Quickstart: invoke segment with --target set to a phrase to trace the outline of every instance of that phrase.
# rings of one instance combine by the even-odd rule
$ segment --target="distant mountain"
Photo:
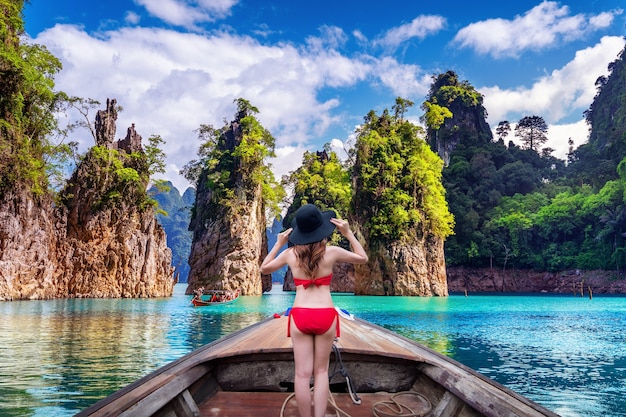
[[[189,266],[188,261],[191,247],[192,237],[192,233],[188,229],[191,213],[191,208],[195,199],[195,189],[191,187],[187,188],[182,196],[177,188],[169,181],[163,184],[167,187],[151,187],[149,191],[150,195],[158,202],[160,211],[162,210],[168,214],[157,213],[156,218],[165,230],[167,237],[167,245],[172,251],[172,263],[175,268],[180,282],[187,282],[187,278],[189,273]]]
[[[272,248],[277,240],[277,235],[283,230],[282,219],[276,218],[273,222],[271,227],[266,229],[267,238],[268,242],[268,248]],[[272,278],[272,282],[280,283],[284,283],[284,278],[288,268],[287,265],[271,274]]]
[[[191,217],[191,209],[195,200],[195,191],[194,187],[188,187],[181,196],[179,190],[169,181],[164,183],[166,190],[152,186],[149,191],[151,196],[157,201],[161,210],[165,211],[168,215],[157,214],[156,218],[166,231],[168,247],[172,250],[172,262],[179,277],[179,282],[187,282],[189,267],[188,261],[190,253],[192,240],[192,232],[188,231],[189,222]],[[282,219],[275,219],[272,225],[266,230],[269,248],[273,247],[276,241],[277,234],[283,230]],[[273,282],[283,283],[287,266],[271,274]]]

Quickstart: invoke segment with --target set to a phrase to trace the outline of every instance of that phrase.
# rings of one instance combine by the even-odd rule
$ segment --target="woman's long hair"
[[[308,278],[316,278],[316,274],[319,264],[325,253],[326,247],[326,239],[321,241],[303,245],[294,245],[293,249],[299,266],[305,273]]]

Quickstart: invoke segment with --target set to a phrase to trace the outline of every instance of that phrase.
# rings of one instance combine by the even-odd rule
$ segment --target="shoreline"
[[[623,274],[618,275],[617,271],[595,270],[591,271],[579,270],[567,270],[554,273],[512,269],[504,271],[498,268],[482,268],[448,267],[447,271],[448,293],[455,293],[524,293],[570,294],[579,296],[590,297],[596,294],[609,294],[622,295],[626,294],[626,280]]]

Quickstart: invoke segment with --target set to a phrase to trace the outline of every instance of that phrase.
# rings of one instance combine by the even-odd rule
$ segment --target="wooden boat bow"
[[[77,416],[214,416],[277,415],[283,402],[293,390],[293,356],[291,339],[286,337],[287,317],[267,319],[215,341],[159,369],[81,412]],[[391,394],[410,390],[418,392],[432,403],[431,417],[455,416],[462,417],[537,417],[541,416],[558,417],[558,415],[467,367],[435,351],[374,324],[359,319],[351,320],[341,318],[341,335],[336,344],[356,389],[363,401],[361,406],[352,405],[345,388],[345,382],[339,377],[330,380],[334,399],[340,399],[353,417],[372,415],[371,406],[381,398],[389,398]],[[331,354],[331,370],[336,361]]]

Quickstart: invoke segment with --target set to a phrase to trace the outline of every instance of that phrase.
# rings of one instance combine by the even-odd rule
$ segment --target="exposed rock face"
[[[59,261],[64,272],[60,280],[60,287],[66,288],[65,296],[88,297],[122,297],[126,298],[171,296],[175,282],[173,278],[174,269],[171,265],[171,250],[166,246],[166,234],[156,220],[152,209],[141,212],[135,206],[121,205],[91,214],[89,206],[73,206],[68,217],[66,239],[63,239],[64,258]],[[90,214],[80,215],[86,212]]]
[[[53,261],[63,256],[58,252],[57,241],[57,233],[51,201],[47,198],[35,199],[27,189],[17,189],[5,194],[0,204],[0,300],[39,299],[47,299],[63,296],[63,291],[59,288],[57,264]]]
[[[376,248],[366,247],[369,257],[368,264],[355,266],[355,294],[360,295],[430,296],[448,296],[448,291],[442,239],[431,236],[429,238],[415,241],[411,243],[393,242],[387,245]]]
[[[592,294],[626,294],[626,280],[622,275],[618,275],[613,271],[589,271],[573,270],[554,273],[512,269],[504,271],[499,268],[485,268],[473,269],[461,267],[452,267],[447,270],[449,292],[474,293],[479,292],[551,293],[573,294],[579,296],[583,293],[586,297],[591,289]]]
[[[94,126],[96,137],[96,145],[112,148],[115,137],[116,130],[117,110],[117,104],[116,99],[107,99],[106,110],[99,110],[96,114]]]
[[[217,203],[214,190],[209,187],[206,178],[211,172],[204,171],[197,187],[195,207],[189,227],[194,233],[189,261],[190,269],[186,294],[192,294],[196,288],[233,290],[240,289],[243,295],[259,295],[272,289],[271,275],[260,275],[260,265],[267,253],[266,219],[261,185],[252,183],[242,172],[239,165],[223,168],[231,172],[230,183],[234,194],[225,204]],[[241,143],[243,137],[240,122],[247,114],[241,111],[220,138],[220,149],[229,154]]]
[[[103,146],[111,149],[122,150],[129,154],[133,152],[142,152],[142,137],[136,132],[134,122],[127,130],[126,138],[115,141],[117,113],[117,104],[116,99],[107,99],[106,110],[99,110],[96,114],[94,126],[97,146]]]
[[[90,151],[78,167],[62,194],[64,205],[54,206],[49,196],[35,197],[26,189],[6,193],[0,204],[0,300],[40,299],[76,297],[149,297],[172,296],[174,283],[171,251],[166,245],[166,235],[156,220],[152,206],[140,207],[138,200],[145,190],[145,184],[126,184],[111,174],[107,167],[100,166],[97,153]],[[100,112],[100,123],[96,123],[98,143],[111,149],[122,149],[120,155],[125,168],[138,163],[132,158],[126,158],[124,150],[113,143],[115,112]],[[130,142],[141,140],[132,127]],[[107,108],[115,110],[115,100],[107,101]],[[146,167],[132,166],[140,171]]]
[[[228,215],[220,216],[213,220],[199,225],[192,224],[194,235],[189,261],[190,269],[186,293],[190,294],[197,288],[234,290],[241,289],[243,295],[259,295],[263,292],[271,291],[271,275],[265,276],[263,282],[260,273],[260,259],[264,258],[267,253],[261,253],[261,248],[267,248],[267,242],[265,232],[265,218],[259,198],[252,201],[238,210],[237,216]],[[198,199],[206,195],[207,190],[198,190]]]
[[[122,212],[106,211],[93,218],[81,228],[81,235],[93,237],[85,241],[79,238],[70,240],[64,279],[68,286],[68,293],[77,296],[100,297],[154,297],[171,296],[175,282],[173,278],[173,269],[171,265],[171,251],[166,245],[166,237],[164,231],[156,221],[151,211],[140,213],[131,209],[123,211],[124,207],[120,207]]]

